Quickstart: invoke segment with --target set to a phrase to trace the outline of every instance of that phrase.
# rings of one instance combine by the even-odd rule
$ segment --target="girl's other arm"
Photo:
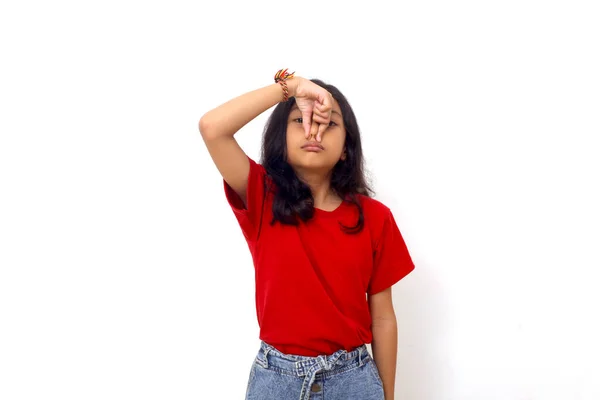
[[[397,353],[397,321],[393,307],[392,296],[392,292],[391,287],[368,297],[368,301],[372,319],[372,328],[373,340],[371,344],[374,359],[382,380],[384,388],[385,400],[394,400]]]

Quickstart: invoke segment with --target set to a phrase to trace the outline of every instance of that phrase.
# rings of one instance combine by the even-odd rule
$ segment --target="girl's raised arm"
[[[199,121],[199,129],[212,159],[223,178],[246,204],[246,193],[247,181],[250,167],[247,156],[234,138],[234,134],[249,122],[268,109],[282,101],[284,95],[280,84],[275,83],[239,96],[227,102],[204,114]],[[287,81],[290,98],[294,95],[296,78]]]

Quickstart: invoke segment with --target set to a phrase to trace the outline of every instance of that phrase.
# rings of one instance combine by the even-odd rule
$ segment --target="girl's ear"
[[[347,155],[346,152],[346,148],[344,148],[343,152],[340,158],[343,161],[345,161]]]

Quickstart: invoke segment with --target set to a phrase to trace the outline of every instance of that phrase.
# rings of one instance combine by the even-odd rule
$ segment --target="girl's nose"
[[[309,140],[316,140],[316,138],[318,131],[319,124],[313,120],[311,124],[311,128],[310,133]]]

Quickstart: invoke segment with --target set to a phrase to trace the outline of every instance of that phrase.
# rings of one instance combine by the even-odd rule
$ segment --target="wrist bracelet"
[[[286,102],[288,99],[289,94],[287,85],[286,80],[293,78],[295,72],[289,73],[288,74],[287,69],[281,69],[276,73],[274,78],[275,82],[280,84],[282,87],[284,94],[284,98],[281,102]]]

